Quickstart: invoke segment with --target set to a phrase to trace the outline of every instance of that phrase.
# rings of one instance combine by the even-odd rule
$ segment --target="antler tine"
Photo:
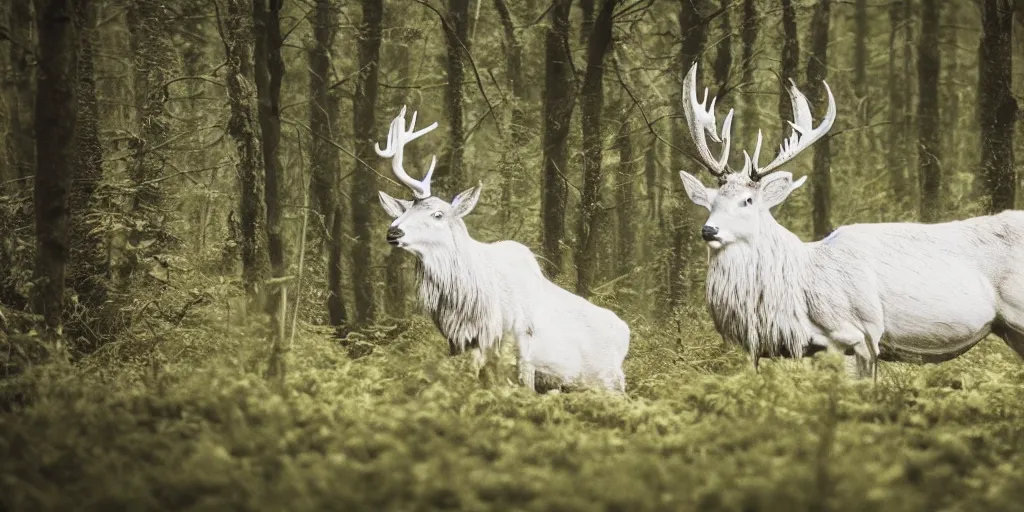
[[[782,142],[778,156],[764,168],[758,168],[758,160],[761,143],[761,134],[759,130],[757,144],[752,161],[748,159],[745,164],[751,180],[756,181],[773,172],[819,140],[831,129],[836,117],[836,104],[832,93],[827,83],[822,81],[827,95],[828,103],[826,114],[817,128],[813,128],[811,111],[806,97],[796,86],[792,79],[789,91],[793,112],[794,121],[787,121],[793,130],[792,134]]]
[[[392,159],[392,170],[398,180],[412,190],[416,198],[423,199],[431,196],[430,183],[436,163],[436,156],[432,156],[432,160],[427,172],[422,180],[412,179],[405,170],[403,164],[404,148],[406,144],[433,130],[438,126],[437,122],[414,132],[417,115],[417,111],[413,112],[411,121],[408,129],[406,129],[405,123],[406,106],[403,106],[398,116],[394,118],[390,125],[385,149],[381,149],[378,142],[374,144],[375,151],[380,157]]]
[[[703,101],[698,101],[696,87],[696,74],[697,66],[695,62],[684,79],[683,92],[687,97],[683,99],[684,113],[686,117],[691,136],[702,159],[711,174],[721,178],[725,175],[728,164],[728,157],[731,140],[731,126],[734,112],[731,108],[723,123],[721,137],[717,133],[717,126],[714,110],[717,97],[712,99],[708,107],[708,89],[705,88]],[[722,151],[720,156],[716,159],[712,154],[707,144],[706,134],[710,135],[713,141],[722,143]]]

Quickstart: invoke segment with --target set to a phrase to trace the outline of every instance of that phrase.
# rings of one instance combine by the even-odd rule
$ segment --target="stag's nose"
[[[708,225],[704,225],[701,230],[701,234],[702,238],[706,241],[712,241],[716,239],[719,229],[716,227]]]
[[[396,226],[390,226],[386,233],[386,240],[390,243],[396,243],[400,238],[404,236],[404,231]]]

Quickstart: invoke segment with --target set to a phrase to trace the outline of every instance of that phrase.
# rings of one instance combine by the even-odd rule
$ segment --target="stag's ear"
[[[699,179],[684,171],[680,171],[680,175],[686,192],[690,200],[697,205],[705,208],[710,211],[713,198],[713,191],[705,187]]]
[[[801,186],[806,181],[806,175],[793,182],[791,173],[782,171],[770,174],[762,179],[760,183],[761,195],[763,203],[766,208],[772,208],[783,202],[793,191]]]
[[[472,211],[476,204],[480,196],[482,189],[482,182],[476,186],[460,193],[453,199],[451,203],[454,214],[459,217],[463,217]]]
[[[380,190],[378,193],[381,204],[388,215],[392,218],[397,218],[403,214],[406,210],[412,206],[413,202],[406,200],[398,199],[391,196]]]

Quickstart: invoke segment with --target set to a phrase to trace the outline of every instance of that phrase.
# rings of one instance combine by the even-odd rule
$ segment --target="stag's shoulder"
[[[486,246],[491,253],[510,266],[517,268],[522,268],[541,273],[540,266],[535,255],[530,248],[521,243],[510,240],[490,242]]]

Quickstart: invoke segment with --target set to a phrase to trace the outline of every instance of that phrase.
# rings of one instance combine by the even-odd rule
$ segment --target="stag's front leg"
[[[532,361],[532,347],[533,337],[531,332],[520,332],[516,333],[517,355],[517,364],[520,383],[525,387],[531,391],[536,392],[536,371]]]

